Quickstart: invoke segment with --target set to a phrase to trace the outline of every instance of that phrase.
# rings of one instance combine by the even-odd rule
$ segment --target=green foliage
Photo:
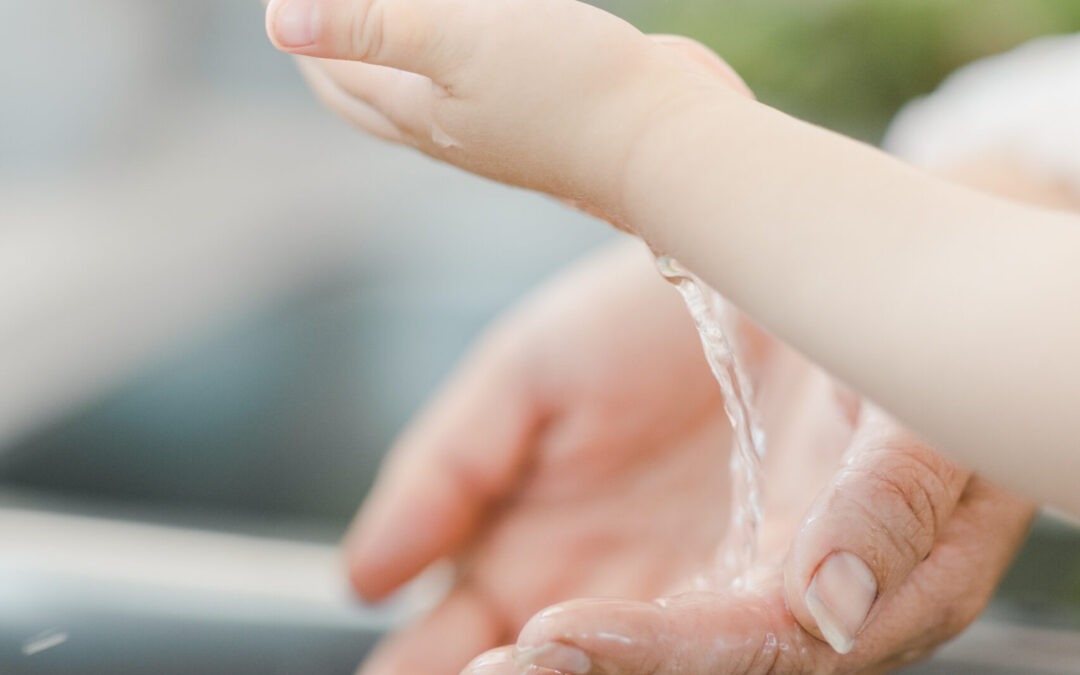
[[[907,100],[932,90],[952,70],[979,57],[1003,51],[1038,35],[1080,31],[1080,3],[1075,0],[624,0],[604,3],[646,31],[690,35],[715,49],[740,72],[763,101],[803,118],[867,140],[877,140],[895,111]]]

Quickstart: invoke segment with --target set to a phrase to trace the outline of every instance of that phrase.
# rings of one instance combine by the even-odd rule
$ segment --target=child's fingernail
[[[274,33],[277,40],[283,47],[296,48],[308,46],[315,42],[320,13],[318,0],[284,0],[283,5],[276,13],[274,17]]]
[[[576,647],[558,643],[548,643],[539,647],[527,648],[520,648],[516,651],[515,660],[520,668],[535,666],[552,670],[569,675],[587,675],[591,669],[591,660],[584,651]]]
[[[875,577],[867,565],[855,555],[844,551],[830,555],[821,566],[811,582],[805,598],[807,606],[826,640],[839,654],[849,653],[854,645],[855,637],[865,623],[871,607],[877,595],[877,585]]]

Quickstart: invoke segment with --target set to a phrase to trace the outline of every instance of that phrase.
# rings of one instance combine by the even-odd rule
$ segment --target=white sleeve
[[[1018,161],[1025,169],[1046,177],[1065,181],[1080,194],[1080,35],[1042,37],[1006,53],[981,60],[956,71],[934,93],[910,103],[902,109],[889,129],[883,144],[886,150],[914,164],[929,168],[941,168],[981,155],[993,154]]]

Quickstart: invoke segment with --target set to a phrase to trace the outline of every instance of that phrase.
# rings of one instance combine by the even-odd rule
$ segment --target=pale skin
[[[386,642],[364,669],[370,675],[451,673],[478,650],[512,638],[534,610],[567,596],[600,594],[642,600],[683,587],[689,575],[708,571],[719,589],[726,581],[710,560],[727,523],[724,454],[729,442],[716,395],[682,305],[639,250],[624,246],[596,257],[542,291],[494,328],[455,378],[396,447],[347,547],[356,585],[367,597],[378,598],[436,558],[449,554],[457,559],[462,578],[449,600],[430,617]],[[744,323],[752,374],[769,395],[762,402],[773,448],[768,516],[763,533],[762,584],[771,590],[765,597],[724,598],[674,614],[688,635],[732,635],[731,618],[760,613],[773,619],[740,634],[740,647],[723,656],[731,673],[769,664],[769,632],[782,644],[807,647],[775,663],[776,668],[842,672],[882,670],[915,659],[960,630],[983,606],[1030,519],[1031,506],[956,469],[890,423],[873,443],[852,441],[858,403],[798,356]],[[782,558],[819,487],[832,484],[832,492],[821,500],[814,526],[802,528],[791,549],[789,603],[807,616],[803,597],[820,560],[835,550],[854,550],[875,564],[883,597],[872,609],[879,628],[859,630],[858,649],[841,658],[820,643],[812,617],[804,628],[784,612],[779,579]],[[580,605],[558,616],[579,626],[605,626],[628,611],[653,620],[661,618],[634,605]],[[478,672],[514,672],[510,649],[480,656]],[[698,45],[664,36],[663,45],[706,63],[716,58]],[[475,488],[477,468],[486,470],[484,498],[470,499],[474,491],[446,486],[447,475]],[[912,504],[951,515],[940,533]],[[834,477],[836,457],[846,449],[863,458]],[[651,505],[647,527],[624,516],[641,502]],[[930,544],[952,553],[921,565],[921,551]],[[696,668],[716,671],[717,655],[699,653]],[[1035,185],[1014,196],[1045,200]],[[882,490],[881,475],[903,476]],[[894,543],[897,533],[911,544],[898,552]],[[869,418],[859,427],[864,440],[872,429]],[[911,592],[926,577],[934,582]],[[718,78],[731,73],[717,66]]]
[[[838,335],[859,317],[873,316],[849,286],[860,273],[870,274],[871,289],[914,292],[902,265],[853,265],[887,243],[907,241],[896,237],[905,218],[921,215],[914,236],[934,225],[941,234],[950,232],[949,208],[954,217],[969,202],[977,219],[990,225],[994,243],[1013,218],[1027,217],[1038,232],[1062,233],[1068,217],[1029,209],[954,188],[895,164],[872,151],[785,118],[748,101],[715,67],[647,39],[615,18],[575,2],[428,4],[385,0],[366,22],[369,3],[322,2],[323,19],[306,44],[288,49],[301,54],[368,61],[305,66],[323,96],[359,124],[384,137],[403,142],[474,171],[579,202],[683,260],[770,327],[918,426],[925,418],[911,415],[888,398],[905,392],[886,381],[898,363],[868,363],[867,354],[881,356],[882,344],[853,344]],[[841,527],[800,533],[780,580],[756,598],[735,600],[708,595],[692,596],[663,610],[651,605],[574,605],[567,611],[536,617],[521,634],[517,644],[524,650],[554,641],[566,647],[573,635],[590,659],[588,672],[665,672],[657,654],[648,671],[649,655],[621,648],[613,651],[611,641],[590,641],[580,627],[618,626],[654,647],[659,627],[682,640],[683,672],[753,672],[771,667],[781,672],[875,670],[895,665],[927,649],[965,624],[981,606],[1019,539],[1029,514],[1028,506],[943,461],[889,421],[870,414],[861,418],[844,447],[857,459],[820,498],[818,524],[857,510],[829,500],[900,498],[910,506],[912,495],[924,495],[933,519],[918,508],[907,508],[917,526],[898,521],[898,530],[916,534],[902,550],[886,551],[890,541],[873,541],[871,524],[862,523],[851,540],[830,540]],[[488,499],[480,503],[463,500],[461,485],[442,485],[415,459],[389,471],[360,530],[353,556],[357,585],[369,595],[381,595],[437,556],[463,550],[482,573],[469,574],[460,590],[475,590],[475,580],[483,580],[482,602],[449,603],[442,616],[455,618],[454,647],[466,651],[459,633],[465,618],[495,614],[479,624],[487,647],[511,636],[527,615],[545,603],[584,592],[647,599],[684,576],[689,559],[670,560],[659,543],[671,537],[671,522],[658,519],[653,538],[637,530],[634,538],[613,536],[604,549],[631,580],[597,588],[589,583],[528,577],[524,584],[500,583],[496,552],[525,553],[530,539],[538,545],[531,558],[504,558],[504,569],[529,570],[521,563],[555,547],[536,532],[517,496],[493,525],[482,527],[477,518],[503,496],[509,485],[555,482],[541,470],[522,475],[524,465],[509,460],[495,476],[466,475],[465,485]],[[777,661],[764,661],[767,645],[753,641],[771,633],[796,643],[801,635],[825,637],[804,602],[808,585],[825,557],[833,551],[852,551],[869,562],[878,587],[867,625],[857,625],[858,641],[843,658],[815,641],[812,653],[776,651]],[[619,488],[618,495],[601,495],[597,511],[613,518],[596,531],[582,518],[586,542],[611,533],[629,506],[618,501],[636,493]],[[428,532],[396,546],[370,532],[381,519],[383,530],[419,522]],[[890,461],[914,463],[905,482],[891,486],[872,481]],[[751,638],[746,651],[717,654],[713,637],[725,635]],[[556,457],[589,467],[588,450],[575,449],[574,433]],[[531,442],[502,453],[512,458],[547,457],[550,451]],[[919,391],[917,411],[933,423],[937,393]],[[288,45],[276,22],[285,1],[272,4],[267,19],[280,47]],[[527,414],[496,417],[517,431],[538,422]],[[649,576],[628,552],[648,542],[645,570],[660,569],[660,576]],[[649,454],[604,457],[621,472]],[[513,546],[485,548],[499,537],[505,516],[509,538],[526,537]],[[940,347],[934,336],[915,330],[915,351]],[[427,451],[452,467],[461,467],[455,453],[444,448]],[[921,303],[894,304],[901,319],[919,316]],[[986,577],[971,578],[969,564],[977,551],[981,566],[989,559]],[[866,510],[889,518],[905,510],[887,502]],[[892,209],[885,218],[866,218],[886,196]],[[497,654],[483,672],[514,672]],[[715,524],[703,518],[700,541],[715,541]],[[561,519],[557,532],[571,540],[583,536]],[[827,340],[842,344],[848,369],[829,360],[839,352]],[[428,623],[427,645],[439,634],[438,611]],[[963,458],[994,454],[994,445],[987,452],[949,448]],[[421,495],[441,496],[445,500],[426,512]],[[562,556],[546,567],[567,574],[567,558]],[[367,43],[373,24],[382,29],[375,50]],[[620,428],[602,416],[586,428]],[[945,614],[926,613],[927,602],[941,601]],[[864,223],[884,221],[879,241]],[[759,183],[784,192],[782,200],[756,187]],[[558,489],[574,491],[565,473],[558,476]],[[839,272],[817,278],[835,262],[847,263]],[[940,273],[932,256],[917,269]],[[552,33],[567,38],[552,56]],[[847,236],[844,247],[827,245],[837,233]],[[686,532],[679,537],[683,553],[701,552],[686,543]],[[674,497],[662,490],[652,496],[658,505]],[[791,298],[817,304],[794,311]],[[931,326],[953,340],[949,323]],[[606,439],[595,444],[608,449],[627,445]],[[693,453],[664,449],[665,460]],[[523,502],[551,512],[553,502]],[[449,656],[430,672],[448,672]],[[898,318],[869,322],[896,328]],[[889,337],[863,331],[860,339],[873,340]],[[813,241],[797,242],[801,233],[814,232]],[[469,416],[444,413],[444,423]],[[913,247],[900,259],[908,263],[919,248]],[[365,566],[372,554],[384,566]],[[786,594],[794,619],[782,609]],[[414,75],[373,65],[417,71]],[[679,500],[696,493],[679,489]],[[541,589],[533,594],[524,590],[533,583]],[[855,194],[846,194],[851,185],[863,186]],[[816,207],[796,213],[792,205]],[[669,428],[665,440],[681,438]],[[393,660],[393,645],[381,657]],[[793,146],[806,156],[783,152]],[[396,653],[418,655],[416,647]],[[754,153],[737,150],[754,143]],[[504,602],[522,606],[507,612]],[[550,650],[535,658],[555,658]],[[628,421],[644,420],[640,411]],[[444,400],[468,400],[459,394]],[[810,430],[795,437],[813,438]],[[999,523],[990,530],[978,524]]]
[[[1080,390],[1080,227],[1076,216],[986,196],[914,170],[870,148],[783,115],[741,95],[696,62],[675,56],[620,19],[574,0],[275,0],[268,9],[269,32],[278,47],[297,54],[353,61],[347,92],[368,105],[369,123],[384,135],[479,174],[582,202],[692,268],[754,319],[943,448],[953,459],[1037,500],[1080,514],[1078,424],[1073,408]]]
[[[600,595],[641,600],[686,588],[687,575],[705,572],[722,589],[711,554],[727,523],[726,450],[730,442],[715,390],[682,304],[636,247],[621,246],[591,258],[542,290],[494,327],[429,408],[397,444],[346,546],[354,581],[365,597],[380,598],[428,563],[450,554],[459,564],[460,580],[447,603],[421,622],[386,641],[362,672],[366,675],[452,673],[476,651],[512,638],[534,610],[571,595]],[[674,647],[648,638],[659,622],[683,641],[677,649],[694,660],[678,672],[881,672],[918,658],[965,627],[981,611],[1020,540],[1033,510],[1031,505],[956,468],[891,422],[860,412],[860,404],[802,358],[744,323],[750,370],[764,397],[759,401],[770,440],[769,496],[762,548],[761,594],[720,597],[698,590],[668,609],[628,602],[570,603],[555,615],[539,614],[519,644],[558,637],[621,630],[653,648],[645,653],[599,639],[588,644],[591,672],[638,673],[643,664],[663,663]],[[871,562],[882,587],[850,653],[841,657],[827,647],[805,604],[806,588],[822,560],[835,550],[852,551]],[[1008,190],[1017,198],[1052,201],[1060,191],[992,160],[953,172],[956,179]],[[480,656],[465,673],[516,673],[511,647]],[[705,638],[728,640],[738,647],[718,654]],[[486,487],[476,498],[477,473],[482,470]],[[853,461],[836,473],[841,452]]]

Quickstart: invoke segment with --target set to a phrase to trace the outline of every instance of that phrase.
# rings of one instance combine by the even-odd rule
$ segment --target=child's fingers
[[[387,116],[365,101],[356,97],[342,86],[337,79],[333,78],[313,59],[299,58],[296,63],[315,94],[328,107],[364,131],[385,140],[400,143],[403,139],[400,130]]]
[[[684,36],[665,34],[655,34],[650,36],[655,42],[680,53],[684,57],[705,67],[731,87],[749,98],[754,98],[754,94],[744,81],[729,64],[707,46],[695,40]]]
[[[393,68],[354,61],[301,57],[302,66],[318,95],[329,105],[358,126],[387,140],[402,141],[402,131],[419,141],[430,139],[434,125],[433,116],[438,88],[428,77]],[[677,36],[657,35],[653,39],[688,60],[699,64],[737,90],[751,96],[749,90],[726,63],[705,46],[691,39]],[[348,96],[352,96],[360,102],[349,103]]]
[[[475,8],[466,0],[271,0],[266,15],[267,32],[275,46],[284,51],[304,55],[358,61],[395,68],[425,75],[436,81],[459,63],[468,45],[463,41],[452,43],[445,37],[451,28],[460,26],[466,17],[476,16]]]
[[[418,140],[430,139],[434,125],[435,100],[437,87],[428,77],[388,67],[352,61],[322,59],[312,60],[317,62],[326,75],[343,91],[370,106],[383,115],[400,130]]]

